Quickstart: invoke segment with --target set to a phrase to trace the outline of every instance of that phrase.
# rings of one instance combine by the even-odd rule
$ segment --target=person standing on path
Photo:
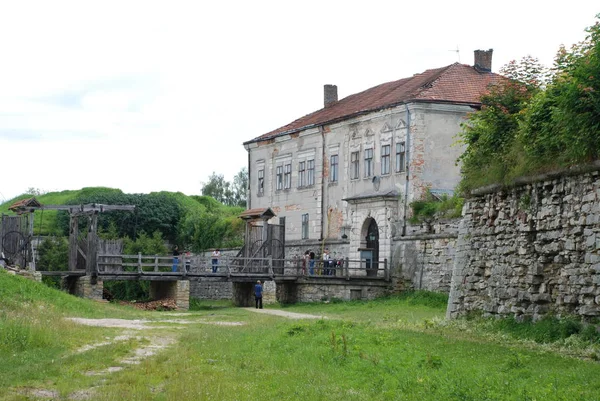
[[[212,273],[216,273],[218,268],[219,260],[221,255],[219,249],[215,249],[212,254]]]
[[[254,287],[255,297],[256,307],[257,309],[261,309],[263,308],[262,299],[263,288],[260,280],[258,280]]]

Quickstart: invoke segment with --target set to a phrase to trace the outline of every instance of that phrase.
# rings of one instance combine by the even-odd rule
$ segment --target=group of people
[[[336,266],[339,265],[337,261],[331,258],[328,247],[323,250],[322,261],[322,270],[318,269],[316,272],[319,275],[334,275]],[[315,254],[312,250],[307,250],[303,256],[302,265],[302,272],[305,276],[308,268],[308,275],[315,275],[315,269],[316,261]]]
[[[212,252],[211,257],[212,269],[212,273],[217,273],[220,258],[221,254],[219,249],[216,249]],[[181,253],[177,245],[173,249],[173,259],[172,272],[177,272],[179,269],[179,261]],[[191,253],[188,251],[182,251],[185,255],[185,271],[189,272],[191,265]]]

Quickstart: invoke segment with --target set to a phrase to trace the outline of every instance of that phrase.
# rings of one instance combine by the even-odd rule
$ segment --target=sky
[[[366,0],[238,1],[138,1],[130,0],[24,1],[0,0],[0,201],[10,200],[32,187],[44,192],[100,186],[118,188],[127,193],[178,192],[197,196],[213,171],[229,181],[248,163],[243,143],[323,107],[323,84],[337,84],[339,99],[373,86],[457,62],[472,65],[474,49],[494,49],[492,67],[496,73],[505,63],[531,55],[550,67],[561,43],[568,47],[585,38],[585,28],[594,24],[600,7],[596,1],[584,0],[557,2],[530,0],[492,2],[459,0],[399,1]]]

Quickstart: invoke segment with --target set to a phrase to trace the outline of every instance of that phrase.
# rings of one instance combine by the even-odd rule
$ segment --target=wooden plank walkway
[[[303,268],[301,259],[248,259],[224,256],[214,266],[210,258],[188,257],[182,254],[175,263],[173,256],[145,255],[126,255],[98,254],[97,259],[97,268],[94,275],[103,280],[151,280],[163,281],[186,280],[249,282],[268,280],[295,282],[304,282],[317,281],[330,284],[352,281],[379,283],[390,281],[389,267],[386,258],[376,264],[369,264],[364,260],[352,260],[346,259],[334,261],[330,264],[326,264],[322,261],[316,261],[312,275],[309,267]],[[56,276],[84,276],[86,271],[64,271],[58,272],[40,271],[41,275]]]

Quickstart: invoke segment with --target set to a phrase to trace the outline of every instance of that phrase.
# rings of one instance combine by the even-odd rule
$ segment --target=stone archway
[[[377,223],[375,219],[369,216],[363,223],[361,231],[361,248],[359,248],[360,254],[360,258],[363,262],[366,270],[366,274],[368,277],[377,275],[379,256],[379,231]]]

